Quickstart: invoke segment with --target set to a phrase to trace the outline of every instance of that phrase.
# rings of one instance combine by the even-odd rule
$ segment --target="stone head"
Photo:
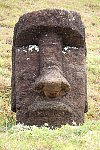
[[[16,116],[17,122],[23,123],[29,125],[36,125],[40,126],[47,122],[49,126],[60,126],[67,123],[69,124],[73,124],[73,120],[76,124],[80,124],[84,122],[84,113],[87,112],[87,86],[85,61],[86,59],[85,31],[84,26],[78,13],[71,11],[62,10],[54,9],[47,9],[25,14],[21,17],[15,26],[14,33],[12,53],[12,111],[16,112]]]

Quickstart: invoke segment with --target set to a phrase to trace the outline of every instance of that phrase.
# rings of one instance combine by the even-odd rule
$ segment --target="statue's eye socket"
[[[30,45],[26,46],[18,47],[17,50],[18,52],[22,51],[20,52],[26,52],[24,53],[31,52],[39,52],[39,46],[35,45]]]
[[[78,47],[75,47],[67,46],[62,49],[62,53],[64,53],[64,54],[71,51],[72,50],[78,50]]]
[[[39,46],[35,45],[29,45],[28,47],[28,51],[32,51],[30,52],[34,51],[39,52]]]

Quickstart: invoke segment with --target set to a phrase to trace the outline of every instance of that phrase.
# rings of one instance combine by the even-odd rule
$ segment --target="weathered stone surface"
[[[84,27],[81,21],[80,15],[77,12],[54,9],[52,10],[46,9],[26,14],[21,17],[15,27],[14,34],[12,54],[12,111],[16,112],[17,123],[18,122],[30,125],[36,125],[40,126],[47,122],[51,126],[60,126],[67,123],[73,124],[73,121],[79,124],[84,122],[84,113],[88,111],[87,100],[87,81],[85,64],[86,58],[85,33]],[[33,45],[38,45],[39,49],[35,49]]]
[[[15,37],[14,44],[14,45],[18,46],[33,45],[33,43],[38,44],[38,39],[39,35],[47,32],[48,30],[51,31],[51,30],[58,33],[58,34],[62,35],[63,39],[63,45],[67,45],[65,44],[72,46],[79,47],[84,45],[85,38],[84,35],[84,27],[81,21],[81,18],[79,14],[73,11],[67,11],[63,10],[53,9],[52,10],[46,9],[47,10],[42,10],[25,14],[21,17],[16,25],[15,30],[15,34],[14,39]]]

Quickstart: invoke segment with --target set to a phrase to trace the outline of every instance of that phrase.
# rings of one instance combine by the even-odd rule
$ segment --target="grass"
[[[6,131],[0,131],[0,150],[14,150],[12,149],[19,150],[42,150],[46,149],[50,150],[54,149],[55,150],[67,150],[74,150],[76,149],[81,150],[81,149],[88,150],[90,149],[95,150],[99,150],[100,148],[99,141],[100,137],[99,133],[100,123],[99,121],[100,117],[100,99],[99,95],[100,91],[100,29],[99,31],[100,25],[100,0],[58,0],[60,1],[54,0],[6,0],[4,1],[0,0],[0,59],[0,129],[4,129],[6,126]],[[87,66],[88,88],[88,92],[89,112],[85,116],[85,120],[86,120],[84,125],[79,127],[72,127],[67,125],[62,127],[61,129],[51,130],[45,127],[39,128],[33,126],[31,130],[26,129],[22,131],[20,130],[24,128],[19,125],[15,127],[11,128],[15,123],[15,114],[10,110],[11,90],[11,54],[13,34],[13,29],[20,16],[25,13],[30,12],[36,10],[44,9],[47,8],[54,8],[70,10],[76,11],[80,13],[86,28],[86,33],[87,55]],[[20,127],[19,132],[15,131]]]
[[[8,130],[7,130],[1,134],[0,145],[1,150],[8,148],[6,149],[9,150],[87,150],[91,149],[94,150],[98,150],[100,149],[100,145],[99,141],[100,137],[100,122],[98,121],[96,122],[87,122],[83,125],[78,127],[76,126],[72,126],[66,125],[61,127],[54,130],[48,128],[44,126],[44,127],[39,128],[35,126],[24,126],[20,124],[19,124],[16,126],[14,126]]]

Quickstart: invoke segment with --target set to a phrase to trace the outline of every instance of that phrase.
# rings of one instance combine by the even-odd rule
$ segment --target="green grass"
[[[1,133],[0,144],[0,150],[6,149],[7,147],[7,150],[91,150],[89,149],[95,150],[99,150],[100,148],[100,141],[99,143],[100,137],[100,122],[98,121],[96,122],[87,122],[83,125],[78,127],[79,126],[72,126],[66,125],[61,127],[54,130],[48,128],[44,126],[44,127],[39,128],[35,126],[30,126],[32,127],[26,126],[22,126],[24,125],[19,124],[16,126],[14,126],[8,130],[5,130],[5,134],[4,132]]]
[[[100,122],[98,121],[100,118],[100,95],[99,97],[100,89],[100,29],[99,31],[100,25],[100,0],[58,0],[60,1],[54,0],[4,0],[6,1],[0,0],[0,129],[4,129],[6,126],[6,131],[0,132],[0,150],[14,150],[12,149],[19,150],[47,150],[77,150],[100,150],[99,144],[100,134],[99,127],[100,129]],[[72,127],[67,125],[62,127],[61,129],[51,130],[45,127],[39,128],[33,126],[31,130],[26,130],[21,131],[22,127],[19,125],[15,127],[11,128],[15,123],[15,114],[10,110],[11,92],[11,57],[13,33],[13,29],[20,16],[25,13],[30,12],[36,10],[44,9],[47,8],[54,8],[70,10],[76,11],[80,13],[86,28],[86,34],[87,56],[87,66],[88,88],[88,94],[89,112],[85,116],[86,123],[82,126],[78,127]],[[16,131],[18,127],[20,127],[20,131]]]

